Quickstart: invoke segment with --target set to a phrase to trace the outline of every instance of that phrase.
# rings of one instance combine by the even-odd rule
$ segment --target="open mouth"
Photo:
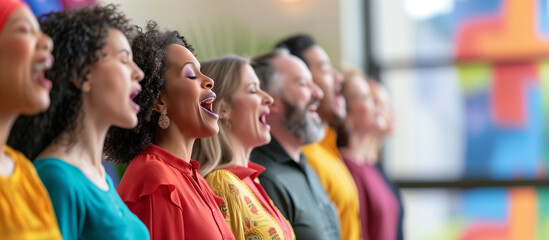
[[[307,109],[308,109],[309,112],[315,112],[315,114],[318,110],[318,104],[314,103],[316,104],[310,104]]]
[[[32,65],[32,73],[34,74],[38,74],[37,80],[40,85],[49,90],[51,90],[52,86],[52,82],[48,79],[45,78],[45,72],[49,70],[53,65],[53,58],[50,54],[50,56],[46,57],[42,60]]]
[[[130,95],[131,102],[130,100],[130,102],[135,111],[138,112],[140,110],[140,106],[132,100],[136,99],[135,98],[141,91],[142,90],[140,84],[139,87],[134,90]]]
[[[310,117],[317,118],[319,117],[318,113],[318,109],[319,105],[318,102],[314,102],[314,103],[309,104],[306,110],[308,113]]]
[[[213,102],[215,101],[216,97],[216,96],[214,92],[210,92],[200,103],[200,105],[205,111],[207,113],[212,117],[216,119],[220,118],[219,117],[213,110]]]
[[[131,92],[130,99],[134,100],[133,99],[141,92],[141,87],[136,88],[132,93]]]
[[[269,112],[265,112],[261,114],[260,114],[259,118],[259,122],[265,127],[270,128],[270,126],[267,122],[266,118],[269,114]]]

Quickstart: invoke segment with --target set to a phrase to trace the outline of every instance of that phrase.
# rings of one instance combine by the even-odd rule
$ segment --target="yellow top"
[[[315,171],[319,177],[331,200],[337,206],[341,229],[341,240],[356,240],[361,239],[361,234],[359,212],[359,201],[358,194],[355,183],[350,173],[341,158],[336,145],[336,134],[333,129],[326,127],[325,130],[326,134],[324,139],[316,143],[308,145],[302,148],[302,152],[307,158],[308,163]]]
[[[228,224],[237,240],[262,239],[295,240],[295,235],[291,226],[284,217],[273,204],[259,183],[257,176],[259,173],[251,175],[240,169],[236,169],[234,168],[228,170],[222,169],[212,171],[206,177],[207,181],[214,193],[222,199],[221,210]]]
[[[7,240],[15,239],[19,240],[28,239],[36,240],[49,239],[62,239],[48,193],[38,176],[33,166],[25,156],[7,146],[3,147],[4,152],[13,159],[15,167],[11,176],[0,176],[0,239]]]

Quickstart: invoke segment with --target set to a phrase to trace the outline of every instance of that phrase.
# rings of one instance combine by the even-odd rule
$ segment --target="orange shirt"
[[[140,152],[130,163],[117,189],[121,197],[131,211],[140,218],[149,230],[151,239],[164,240],[176,239],[231,240],[235,239],[222,214],[219,210],[220,199],[214,194],[204,178],[198,173],[199,163],[191,159],[190,163],[176,157],[158,146],[152,144]]]
[[[324,139],[316,143],[308,145],[302,148],[302,153],[308,158],[308,163],[315,171],[319,177],[331,200],[336,206],[338,211],[341,229],[341,240],[357,240],[362,238],[361,233],[361,224],[359,214],[359,203],[358,192],[353,178],[343,161],[336,146],[336,134],[334,130],[326,127],[326,135]]]
[[[11,176],[0,176],[0,239],[4,240],[45,239],[62,239],[58,226],[54,211],[47,191],[38,176],[31,162],[22,154],[5,145],[3,151],[13,159],[14,163],[14,170]]]

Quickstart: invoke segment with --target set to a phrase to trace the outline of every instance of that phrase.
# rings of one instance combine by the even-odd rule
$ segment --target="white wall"
[[[278,0],[134,0],[106,0],[102,2],[120,4],[122,9],[136,24],[143,26],[147,20],[154,19],[163,27],[179,30],[184,36],[188,37],[197,50],[200,60],[205,60],[231,53],[247,56],[258,54],[270,50],[277,41],[291,34],[302,32],[310,33],[329,54],[334,64],[338,67],[343,57],[344,62],[359,66],[363,65],[363,58],[361,46],[362,42],[360,28],[357,24],[361,24],[357,15],[361,13],[362,9],[357,7],[362,0],[295,0],[291,2]],[[345,29],[344,25],[349,25],[349,29]]]
[[[360,70],[365,71],[366,62],[365,55],[365,25],[363,13],[364,9],[363,0],[340,0],[340,44],[339,49],[341,53],[341,58],[342,64],[352,67],[362,69]]]

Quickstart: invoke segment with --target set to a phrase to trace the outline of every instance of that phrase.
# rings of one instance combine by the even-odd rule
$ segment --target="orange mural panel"
[[[524,188],[516,188],[510,190],[510,202],[513,204],[510,204],[510,232],[510,239],[512,240],[535,239],[536,226],[537,218],[537,205],[536,192],[534,188],[526,187]]]
[[[502,2],[502,8],[500,14],[492,17],[477,18],[464,23],[462,29],[458,30],[458,37],[456,55],[457,60],[473,60],[478,59],[496,61],[515,59],[531,59],[549,55],[549,42],[541,40],[536,31],[536,7],[537,1],[507,0]]]

